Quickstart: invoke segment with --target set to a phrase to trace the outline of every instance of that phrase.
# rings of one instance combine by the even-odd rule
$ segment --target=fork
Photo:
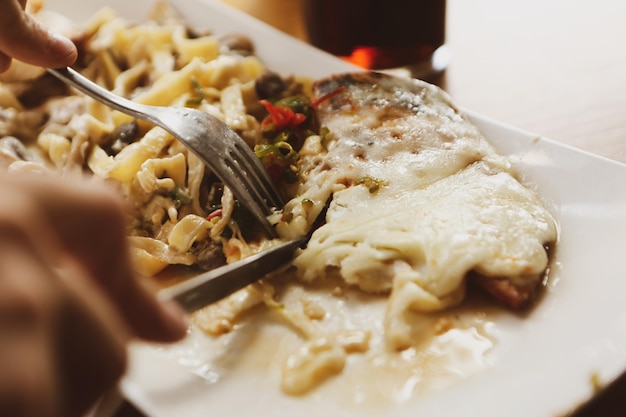
[[[234,195],[244,207],[248,209],[270,237],[277,237],[276,232],[267,219],[274,209],[283,207],[285,200],[281,192],[273,182],[268,172],[254,152],[237,133],[232,130],[227,124],[215,117],[197,109],[168,106],[154,106],[137,103],[112,93],[71,68],[46,69],[51,74],[96,100],[118,111],[161,127],[171,134],[201,159],[224,184],[230,188]]]

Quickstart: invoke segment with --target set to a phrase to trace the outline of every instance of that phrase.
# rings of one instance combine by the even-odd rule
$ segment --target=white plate
[[[233,342],[209,343],[199,334],[172,348],[157,348],[139,345],[131,348],[131,367],[121,385],[123,394],[149,415],[166,417],[218,415],[299,416],[339,415],[346,416],[369,415],[408,416],[552,417],[573,409],[592,395],[592,375],[605,383],[615,378],[626,365],[626,262],[622,262],[626,245],[626,166],[569,148],[541,137],[504,125],[471,112],[470,117],[501,152],[510,155],[527,181],[532,183],[557,216],[561,229],[556,269],[547,293],[533,311],[525,317],[503,314],[495,321],[493,332],[498,340],[487,356],[489,365],[477,372],[459,378],[459,382],[414,399],[370,408],[357,406],[323,390],[301,398],[288,397],[279,392],[275,372],[269,376],[263,368],[234,372],[222,372],[238,361],[237,353],[223,351],[234,347]],[[351,69],[347,64],[288,37],[248,16],[212,0],[172,0],[174,4],[193,26],[212,30],[217,33],[247,32],[255,42],[258,53],[269,67],[285,74],[292,73],[316,77]],[[152,0],[94,0],[90,1],[50,0],[46,7],[81,21],[106,4],[130,18],[143,18]],[[272,366],[272,352],[267,352],[266,366]],[[203,372],[204,379],[191,372],[190,368]]]

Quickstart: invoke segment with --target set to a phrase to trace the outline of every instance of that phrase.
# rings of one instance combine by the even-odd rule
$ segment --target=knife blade
[[[310,233],[302,238],[291,240],[233,263],[216,268],[159,291],[159,299],[164,300],[175,300],[187,313],[191,313],[207,305],[220,300],[252,283],[257,281],[269,273],[277,270],[291,261],[295,250],[308,242]]]

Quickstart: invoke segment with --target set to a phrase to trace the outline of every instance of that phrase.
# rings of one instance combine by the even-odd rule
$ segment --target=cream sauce
[[[183,348],[168,349],[168,355],[175,357],[179,364],[199,375],[209,383],[216,383],[225,378],[258,378],[290,395],[305,396],[314,401],[335,401],[348,407],[385,409],[394,404],[404,403],[454,385],[491,366],[490,353],[496,342],[493,332],[494,322],[502,312],[481,294],[475,294],[463,306],[444,312],[425,315],[413,313],[407,318],[413,340],[409,347],[400,352],[390,348],[383,335],[386,297],[368,294],[346,287],[343,283],[328,281],[310,286],[294,285],[289,275],[275,279],[279,303],[268,308],[259,306],[246,313],[230,333],[213,338],[195,329]],[[304,312],[313,302],[326,313],[322,318],[310,318]],[[290,367],[294,372],[285,372]]]

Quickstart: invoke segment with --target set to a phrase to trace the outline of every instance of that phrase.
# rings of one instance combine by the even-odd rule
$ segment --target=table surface
[[[497,120],[586,151],[626,163],[626,48],[622,44],[626,37],[626,0],[526,0],[522,2],[506,2],[499,0],[447,0],[447,43],[452,55],[451,65],[436,82],[448,91],[458,105]],[[299,9],[299,0],[223,0],[299,38],[306,39]],[[604,416],[609,417],[626,415],[626,381],[619,381],[585,409],[577,413],[576,417]],[[142,415],[126,404],[115,417],[136,417]]]

